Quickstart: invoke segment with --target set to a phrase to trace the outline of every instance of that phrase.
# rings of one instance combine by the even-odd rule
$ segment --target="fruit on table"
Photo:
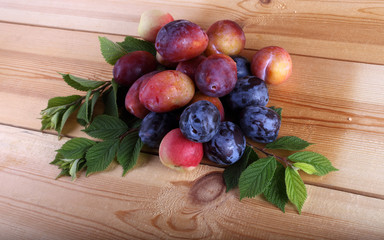
[[[198,67],[195,74],[195,81],[196,85],[200,91],[206,95],[214,97],[221,97],[231,92],[235,86],[237,81],[237,73],[236,64],[233,59],[226,55],[222,54],[214,54],[205,59]]]
[[[281,123],[280,116],[276,112],[269,108],[261,106],[255,106],[251,105],[243,109],[241,113],[240,120],[240,126],[246,136],[257,142],[264,143],[268,143],[272,142],[277,138]]]
[[[197,91],[191,101],[190,104],[194,103],[201,100],[206,100],[210,102],[215,106],[216,106],[220,113],[221,121],[224,121],[225,117],[225,114],[223,105],[220,99],[216,97],[212,97],[205,95],[202,93],[198,91]]]
[[[155,148],[159,147],[161,141],[166,134],[173,129],[178,128],[178,123],[177,119],[175,115],[171,113],[159,113],[151,112],[146,115],[141,124],[139,132],[139,136],[142,142],[150,147]]]
[[[139,92],[141,88],[141,84],[144,83],[144,84],[154,75],[160,71],[154,71],[144,75],[135,81],[128,91],[125,98],[125,106],[126,110],[138,118],[143,119],[150,111],[140,102],[139,97]]]
[[[149,110],[153,112],[168,112],[184,106],[188,104],[193,97],[195,92],[194,82],[185,74],[175,70],[167,70],[158,73],[152,76],[146,83],[141,85],[139,96],[140,102]]]
[[[118,84],[126,87],[130,87],[136,80],[145,74],[154,71],[156,68],[157,64],[156,60],[154,56],[148,52],[144,51],[136,51],[127,54],[121,57],[115,64],[113,70],[113,76],[115,80]]]
[[[269,100],[269,95],[267,87],[264,81],[254,76],[247,76],[239,79],[238,80],[235,87],[232,92],[228,94],[226,101],[228,105],[232,110],[241,109],[251,105],[262,106],[266,106]]]
[[[245,43],[245,35],[242,29],[236,22],[229,20],[220,20],[211,25],[207,31],[208,39],[209,37],[209,42],[205,53],[207,56],[220,53],[228,55],[235,55],[240,53],[244,49]]]
[[[237,55],[233,56],[230,57],[236,62],[237,71],[237,75],[238,79],[244,77],[249,76],[251,75],[250,66],[250,62],[245,57]]]
[[[206,48],[208,44],[208,39],[207,35],[202,28],[198,25],[187,20],[177,20],[169,23],[162,27],[158,33],[156,39],[155,45],[156,49],[163,58],[167,61],[172,62],[176,62],[185,61],[196,57],[202,54]]]
[[[179,128],[176,128],[167,133],[160,143],[159,152],[159,157],[163,165],[174,169],[181,170],[191,170],[198,166],[201,161],[203,157],[203,144],[189,140],[184,136]]]
[[[252,74],[257,77],[263,80],[269,84],[279,84],[287,80],[290,76],[292,72],[292,61],[290,56],[288,52],[284,49],[280,47],[274,46],[270,46],[262,49],[255,53],[252,59],[251,68]]]
[[[195,73],[197,68],[202,61],[206,59],[206,57],[202,55],[200,55],[197,57],[186,61],[180,62],[179,62],[176,68],[176,70],[180,71],[186,74],[193,80],[195,79]]]
[[[235,124],[229,121],[225,121],[220,123],[219,129],[215,136],[208,142],[204,143],[203,142],[204,152],[209,159],[213,162],[224,165],[230,165],[236,162],[240,159],[244,152],[246,145],[246,140],[244,135],[240,128]]]
[[[220,113],[216,106],[210,102],[205,100],[201,100],[194,103],[190,105],[182,112],[179,123],[179,127],[184,136],[190,140],[203,143],[211,140],[218,130],[219,125],[221,121]]]
[[[172,68],[174,69],[177,65],[179,63],[175,62],[171,62],[166,60],[157,52],[156,53],[156,58],[157,62],[164,66],[168,68]]]
[[[160,10],[149,10],[144,12],[143,12],[141,16],[138,28],[138,32],[139,36],[145,40],[152,42],[155,42],[158,32],[163,26],[172,21],[174,21],[173,17],[168,13],[164,12]]]

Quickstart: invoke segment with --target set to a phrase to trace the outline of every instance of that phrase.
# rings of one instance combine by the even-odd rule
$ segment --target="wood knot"
[[[224,193],[226,188],[222,174],[222,172],[216,172],[212,172],[202,176],[194,181],[191,188],[189,192],[189,196],[193,203],[202,204],[206,204],[211,202],[219,198]]]

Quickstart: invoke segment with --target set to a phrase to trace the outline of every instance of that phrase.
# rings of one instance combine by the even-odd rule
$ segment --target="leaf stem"
[[[122,140],[128,135],[133,132],[139,131],[139,128],[132,128],[130,129],[124,133],[120,136],[119,135],[120,142]]]
[[[293,162],[292,162],[285,157],[281,157],[276,155],[272,153],[267,152],[265,149],[266,148],[261,148],[256,146],[250,145],[248,145],[252,148],[257,150],[261,152],[267,156],[271,156],[275,158],[275,159],[281,163],[286,167],[291,167],[293,166]]]

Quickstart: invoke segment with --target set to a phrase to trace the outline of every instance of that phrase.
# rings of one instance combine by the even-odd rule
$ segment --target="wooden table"
[[[0,239],[175,239],[179,238],[212,239],[298,239],[384,239],[384,5],[384,1],[302,1],[286,0],[256,1],[233,1],[179,0],[175,1],[71,0],[64,1],[54,0],[0,0]],[[196,203],[189,193],[198,178],[223,169],[203,164],[191,173],[179,173],[162,166],[156,155],[143,153],[139,157],[144,163],[123,177],[121,167],[87,177],[82,176],[73,182],[68,178],[55,179],[58,169],[48,163],[55,157],[55,150],[71,137],[86,136],[72,118],[64,131],[65,136],[60,142],[54,132],[40,133],[39,113],[46,105],[49,98],[60,95],[64,96],[79,93],[65,84],[58,72],[70,73],[82,77],[110,81],[113,68],[102,59],[97,36],[104,36],[119,42],[127,35],[136,36],[139,18],[142,11],[155,8],[169,11],[176,19],[185,18],[197,23],[206,29],[214,22],[225,18],[237,21],[244,29],[247,39],[245,55],[250,58],[254,52],[265,46],[276,45],[286,48],[293,56],[293,76],[284,84],[270,87],[270,104],[284,108],[281,135],[295,135],[315,144],[309,148],[328,157],[339,171],[320,177],[302,174],[309,195],[300,216],[291,204],[284,213],[260,197],[239,201],[238,189],[227,193],[206,204]]]

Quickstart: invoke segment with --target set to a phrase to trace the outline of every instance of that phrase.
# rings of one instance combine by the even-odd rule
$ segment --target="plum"
[[[157,63],[155,57],[151,53],[144,51],[134,51],[123,56],[116,62],[113,68],[113,76],[116,82],[117,83],[122,86],[129,87],[139,78],[145,74],[153,71],[156,69]]]
[[[205,52],[207,56],[214,54],[220,53],[228,55],[235,55],[240,53],[244,49],[245,43],[245,35],[242,29],[236,22],[229,20],[220,20],[211,25],[207,31],[207,33],[209,40],[207,48]]]
[[[188,104],[193,97],[195,92],[194,82],[185,74],[175,70],[167,70],[158,73],[152,76],[146,83],[141,85],[139,96],[140,102],[149,110],[153,112],[168,112],[184,106]]]
[[[197,91],[191,101],[190,104],[194,103],[198,101],[205,100],[210,102],[215,106],[216,106],[219,111],[221,119],[221,121],[224,121],[225,115],[224,108],[222,103],[220,99],[216,97],[212,97],[205,95],[202,93],[198,91]]]
[[[214,97],[221,97],[231,92],[235,86],[237,81],[237,73],[236,64],[233,59],[226,55],[222,54],[214,54],[205,59],[198,67],[195,74],[195,81],[196,85],[200,91],[206,95]]]
[[[254,54],[251,65],[251,70],[253,75],[263,80],[269,84],[280,84],[287,80],[290,76],[292,72],[292,61],[289,53],[284,49],[280,47],[273,46],[263,48]]]
[[[206,57],[202,55],[200,55],[197,57],[186,61],[180,62],[179,62],[176,68],[176,70],[180,71],[186,74],[193,80],[195,79],[195,74],[196,70],[202,61],[206,59]]]
[[[160,144],[159,151],[159,157],[162,164],[170,168],[178,170],[191,170],[200,164],[204,154],[203,149],[202,143],[194,142],[189,140],[184,136],[179,128],[176,128],[167,133],[162,140]]]
[[[184,61],[194,58],[202,54],[205,50],[208,44],[208,39],[207,35],[202,28],[198,25],[187,20],[177,20],[169,23],[162,27],[158,33],[155,44],[156,49],[165,61],[173,62],[177,62]]]
[[[160,10],[146,10],[148,11],[143,12],[141,16],[138,28],[138,32],[139,36],[145,40],[152,42],[155,42],[158,32],[163,26],[172,21],[174,21],[173,17],[168,13],[164,12]]]

